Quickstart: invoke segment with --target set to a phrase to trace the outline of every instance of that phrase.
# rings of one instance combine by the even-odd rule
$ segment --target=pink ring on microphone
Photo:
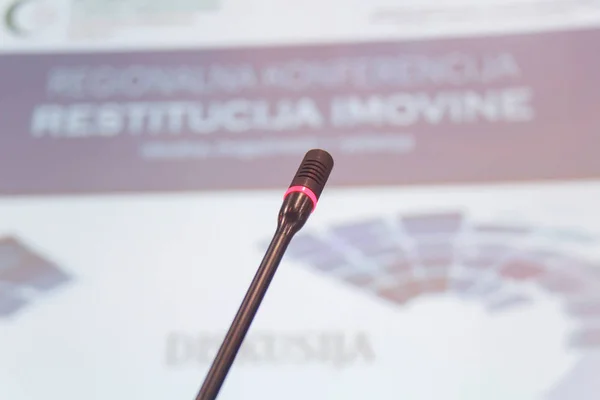
[[[316,196],[312,190],[306,187],[302,186],[292,186],[286,191],[284,195],[284,200],[289,194],[299,192],[306,194],[311,200],[313,204],[313,208],[311,212],[314,212],[315,209],[318,201]]]

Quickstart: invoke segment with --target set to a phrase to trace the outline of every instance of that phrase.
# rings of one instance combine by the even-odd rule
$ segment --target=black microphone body
[[[333,167],[334,162],[331,156],[323,150],[311,150],[305,156],[290,186],[284,196],[284,200],[278,215],[276,232],[254,277],[237,313],[227,333],[195,400],[212,400],[216,399],[262,301],[287,248],[293,237],[304,225],[314,210]]]

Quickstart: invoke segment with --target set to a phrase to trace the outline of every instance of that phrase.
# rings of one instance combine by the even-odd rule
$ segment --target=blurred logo
[[[195,17],[198,13],[215,10],[219,7],[219,0],[205,0],[201,1],[179,0],[167,2],[163,1],[133,0],[78,0],[74,1],[64,0],[10,0],[8,4],[2,11],[4,30],[10,35],[16,38],[22,39],[38,37],[52,29],[58,28],[70,38],[85,37],[94,37],[103,38],[117,30],[126,28],[168,26],[173,25],[179,26],[183,23],[193,23]]]
[[[47,29],[55,25],[59,20],[61,12],[56,2],[49,0],[13,0],[4,11],[4,26],[6,31],[14,37],[25,38],[38,35],[42,33]]]
[[[70,280],[69,276],[54,264],[35,253],[16,239],[11,237],[0,238],[0,318],[12,317],[43,297],[58,289]]]

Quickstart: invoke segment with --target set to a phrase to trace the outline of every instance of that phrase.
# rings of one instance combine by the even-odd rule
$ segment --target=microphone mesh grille
[[[309,151],[305,156],[290,186],[303,186],[309,188],[318,198],[320,195],[328,179],[333,167],[334,162],[330,154],[323,150],[317,149]]]
[[[320,185],[324,185],[327,179],[328,175],[327,170],[327,166],[320,162],[316,160],[306,160],[301,167],[298,172],[297,176],[303,178],[309,178],[314,180]]]

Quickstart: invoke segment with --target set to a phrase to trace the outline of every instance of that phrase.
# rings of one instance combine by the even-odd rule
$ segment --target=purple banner
[[[282,187],[288,182],[302,155],[312,147],[329,149],[337,161],[331,184],[340,186],[459,183],[560,179],[586,179],[600,177],[600,117],[596,109],[600,101],[600,53],[592,51],[600,40],[600,30],[526,35],[384,43],[167,51],[17,55],[0,55],[0,118],[3,128],[0,137],[0,195],[18,195],[238,189]]]

